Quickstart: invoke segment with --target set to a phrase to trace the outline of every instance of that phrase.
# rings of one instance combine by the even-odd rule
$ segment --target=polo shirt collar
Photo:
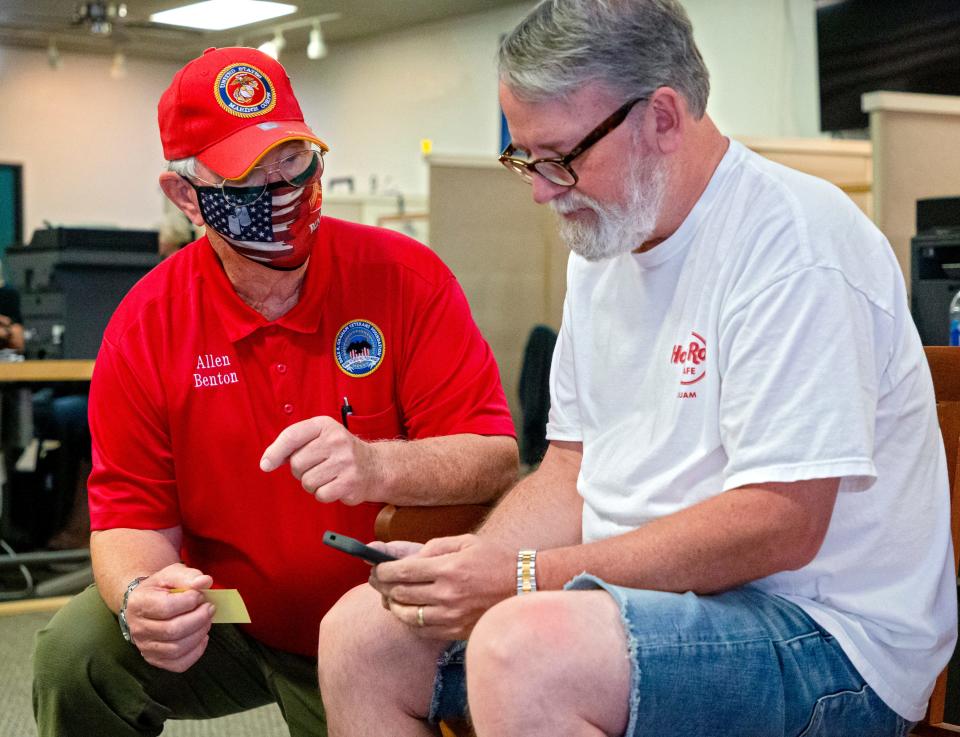
[[[204,247],[200,249],[200,272],[204,281],[211,288],[213,305],[230,341],[237,342],[263,327],[276,326],[302,333],[313,333],[318,330],[321,316],[321,308],[329,286],[331,267],[330,259],[332,250],[322,218],[302,286],[299,301],[290,311],[276,320],[270,321],[243,301],[230,282],[218,257],[205,235],[202,240]]]

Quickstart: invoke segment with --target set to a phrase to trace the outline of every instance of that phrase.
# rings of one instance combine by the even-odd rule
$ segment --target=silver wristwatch
[[[126,589],[118,615],[119,624],[122,636],[128,642],[132,642],[132,638],[126,618],[126,611],[128,603],[129,594],[148,576],[141,576],[132,580]]]

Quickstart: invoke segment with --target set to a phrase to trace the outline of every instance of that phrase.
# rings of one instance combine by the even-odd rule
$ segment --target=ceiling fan
[[[0,44],[47,48],[51,66],[57,66],[60,50],[85,53],[120,53],[147,58],[178,60],[192,58],[208,46],[242,44],[242,37],[233,30],[218,28],[197,28],[152,21],[148,9],[175,4],[171,2],[121,2],[110,0],[0,0]],[[340,14],[327,14],[295,19],[281,23],[270,22],[269,30],[294,31],[332,19]],[[257,20],[249,23],[243,30],[257,37],[265,37],[267,31],[255,24],[262,22]],[[315,35],[320,36],[318,27],[310,35],[312,45]],[[320,56],[314,48],[314,58]]]
[[[86,26],[93,35],[108,36],[113,32],[114,23],[124,21],[127,16],[127,3],[105,2],[81,2],[76,5],[75,12],[74,25]]]
[[[172,38],[177,38],[176,43],[187,43],[200,38],[203,34],[195,30],[156,23],[135,18],[127,3],[93,0],[85,2],[75,2],[72,13],[66,8],[60,12],[49,12],[43,15],[24,11],[27,3],[12,4],[0,9],[0,35],[7,36],[11,34],[25,43],[53,36],[62,41],[74,41],[86,45],[99,44],[106,40],[113,44],[122,44],[153,38],[158,45],[168,45]]]
[[[119,2],[106,2],[102,0],[96,0],[88,2],[76,2],[72,26],[86,28],[93,37],[111,37],[116,41],[125,41],[132,32],[138,35],[145,33],[153,33],[168,37],[175,34],[182,36],[200,36],[200,32],[195,29],[174,27],[145,20],[137,20],[129,16],[127,3]]]

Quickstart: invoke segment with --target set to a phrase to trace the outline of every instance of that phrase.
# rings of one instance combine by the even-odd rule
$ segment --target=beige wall
[[[778,163],[827,180],[841,188],[860,208],[869,217],[873,217],[873,197],[872,193],[873,173],[872,144],[868,141],[822,139],[760,138],[740,138],[741,142],[758,153]]]
[[[429,174],[421,152],[420,139],[431,139],[434,151],[467,155],[494,155],[499,149],[500,124],[495,56],[500,36],[511,29],[534,3],[526,1],[515,6],[416,27],[370,39],[332,46],[328,57],[316,63],[294,54],[280,58],[290,73],[308,121],[332,148],[327,161],[329,177],[352,176],[359,194],[371,193],[371,178],[375,176],[378,190],[399,189],[408,194],[426,195]]]
[[[732,136],[793,137],[820,137],[816,33],[816,4],[811,0],[681,0],[691,19],[695,37],[711,76],[711,96],[707,111],[724,133]]]
[[[960,97],[883,92],[875,92],[864,96],[864,110],[870,113],[871,136],[874,150],[874,186],[875,222],[890,241],[903,271],[909,288],[911,275],[910,266],[910,240],[916,233],[916,199],[944,196],[960,196]]]
[[[519,418],[517,391],[523,351],[530,329],[539,322],[559,328],[565,284],[565,270],[568,251],[559,239],[550,208],[535,205],[531,197],[530,187],[490,158],[430,157],[431,246],[456,274],[470,302],[475,320],[494,351],[515,421]]]
[[[129,75],[122,80],[109,77],[110,57],[62,54],[63,67],[55,71],[48,66],[45,53],[0,47],[0,85],[4,100],[0,107],[0,162],[23,164],[24,208],[24,236],[27,240],[45,219],[57,224],[105,224],[134,228],[155,227],[160,221],[162,196],[156,181],[163,162],[156,121],[156,103],[176,70],[176,65],[129,60]]]

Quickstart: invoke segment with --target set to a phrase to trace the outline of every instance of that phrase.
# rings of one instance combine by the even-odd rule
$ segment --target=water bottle
[[[949,346],[960,346],[960,290],[951,300],[949,307]]]

